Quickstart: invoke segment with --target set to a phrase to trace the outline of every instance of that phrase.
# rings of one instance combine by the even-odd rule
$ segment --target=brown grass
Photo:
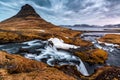
[[[45,64],[41,62],[36,61],[27,59],[22,57],[18,55],[7,54],[6,52],[0,52],[0,67],[1,65],[0,74],[0,79],[3,80],[62,80],[60,79],[64,80],[68,80],[66,79],[73,80],[77,80],[71,76],[69,76],[61,71],[57,69],[50,67]]]
[[[87,62],[90,63],[94,64],[103,63],[107,60],[108,56],[107,52],[104,51],[100,49],[95,49],[91,50],[83,52],[75,52],[75,55],[81,58],[82,60]]]
[[[106,34],[105,36],[99,39],[101,42],[104,42],[116,44],[120,45],[120,35],[118,34]]]

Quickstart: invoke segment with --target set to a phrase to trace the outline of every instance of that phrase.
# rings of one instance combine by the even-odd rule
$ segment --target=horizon
[[[14,0],[10,0],[6,1],[2,0],[0,2],[0,10],[3,12],[0,12],[0,22],[17,14],[23,5],[28,4],[32,6],[41,17],[47,21],[52,23],[56,25],[74,25],[79,24],[98,25],[98,26],[111,25],[120,24],[119,19],[120,21],[120,4],[119,6],[120,1],[116,0],[83,0],[73,0],[75,1],[69,0],[50,0],[18,0],[20,1]]]

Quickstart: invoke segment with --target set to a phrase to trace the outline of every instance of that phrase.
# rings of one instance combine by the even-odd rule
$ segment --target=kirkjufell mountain
[[[31,5],[27,4],[23,6],[22,6],[21,10],[14,16],[1,22],[2,27],[5,27],[3,26],[8,27],[12,27],[10,26],[15,27],[44,27],[42,26],[47,27],[53,27],[55,26],[41,18],[39,15],[34,9]]]

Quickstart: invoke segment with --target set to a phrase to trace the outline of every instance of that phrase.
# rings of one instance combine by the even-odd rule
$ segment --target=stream
[[[11,44],[0,45],[0,50],[5,51],[11,54],[18,54],[18,53],[23,56],[27,58],[39,61],[41,61],[48,64],[48,65],[52,66],[59,65],[57,66],[68,65],[72,65],[77,67],[78,71],[80,71],[83,75],[88,76],[89,74],[84,64],[81,59],[75,56],[69,52],[63,49],[59,50],[57,48],[53,43],[52,41],[47,41],[37,40],[33,40],[31,41],[20,43],[9,43]],[[64,43],[63,43],[65,48],[65,46],[67,47],[71,47],[69,48],[73,47],[71,46],[76,47],[72,45],[68,45]],[[52,39],[56,41],[57,39],[57,42],[60,42],[60,40],[56,38],[54,39]]]
[[[58,65],[56,66],[69,65],[73,65],[77,67],[78,71],[80,71],[83,75],[88,76],[93,73],[96,68],[102,66],[100,65],[89,65],[89,64],[84,62],[79,58],[68,51],[65,49],[75,48],[75,49],[80,47],[73,45],[71,45],[67,44],[57,38],[53,38],[55,39],[50,39],[46,41],[38,40],[34,40],[21,43],[12,43],[1,45],[0,46],[0,50],[5,51],[11,54],[18,54],[27,58],[35,60],[44,62],[45,63],[46,63],[51,66],[55,66]],[[120,66],[120,49],[116,47],[119,45],[117,45],[108,43],[104,43],[97,41],[97,38],[99,38],[99,36],[95,37],[91,36],[87,36],[83,34],[81,37],[86,40],[87,40],[91,41],[94,45],[95,49],[96,48],[102,49],[108,52],[109,56],[108,55],[108,60],[106,61],[106,65]],[[57,49],[60,48],[62,49]]]
[[[109,43],[108,43],[97,41],[98,39],[108,33],[104,33],[106,32],[96,34],[96,32],[94,33],[92,33],[88,34],[90,33],[85,33],[82,35],[81,36],[82,39],[90,41],[93,43],[95,48],[98,48],[103,50],[107,52],[108,54],[108,60],[106,62],[107,65],[118,66],[120,66],[120,58],[119,60],[120,56],[120,48],[117,47],[120,45]],[[117,33],[111,33],[114,34],[119,34]]]

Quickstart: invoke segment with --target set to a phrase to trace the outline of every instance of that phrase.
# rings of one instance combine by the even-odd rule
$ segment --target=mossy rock
[[[75,52],[74,54],[79,57],[84,61],[90,63],[96,64],[101,63],[103,63],[107,60],[108,56],[107,52],[103,51],[105,50],[98,49],[94,49],[92,50],[91,50],[83,52]]]

